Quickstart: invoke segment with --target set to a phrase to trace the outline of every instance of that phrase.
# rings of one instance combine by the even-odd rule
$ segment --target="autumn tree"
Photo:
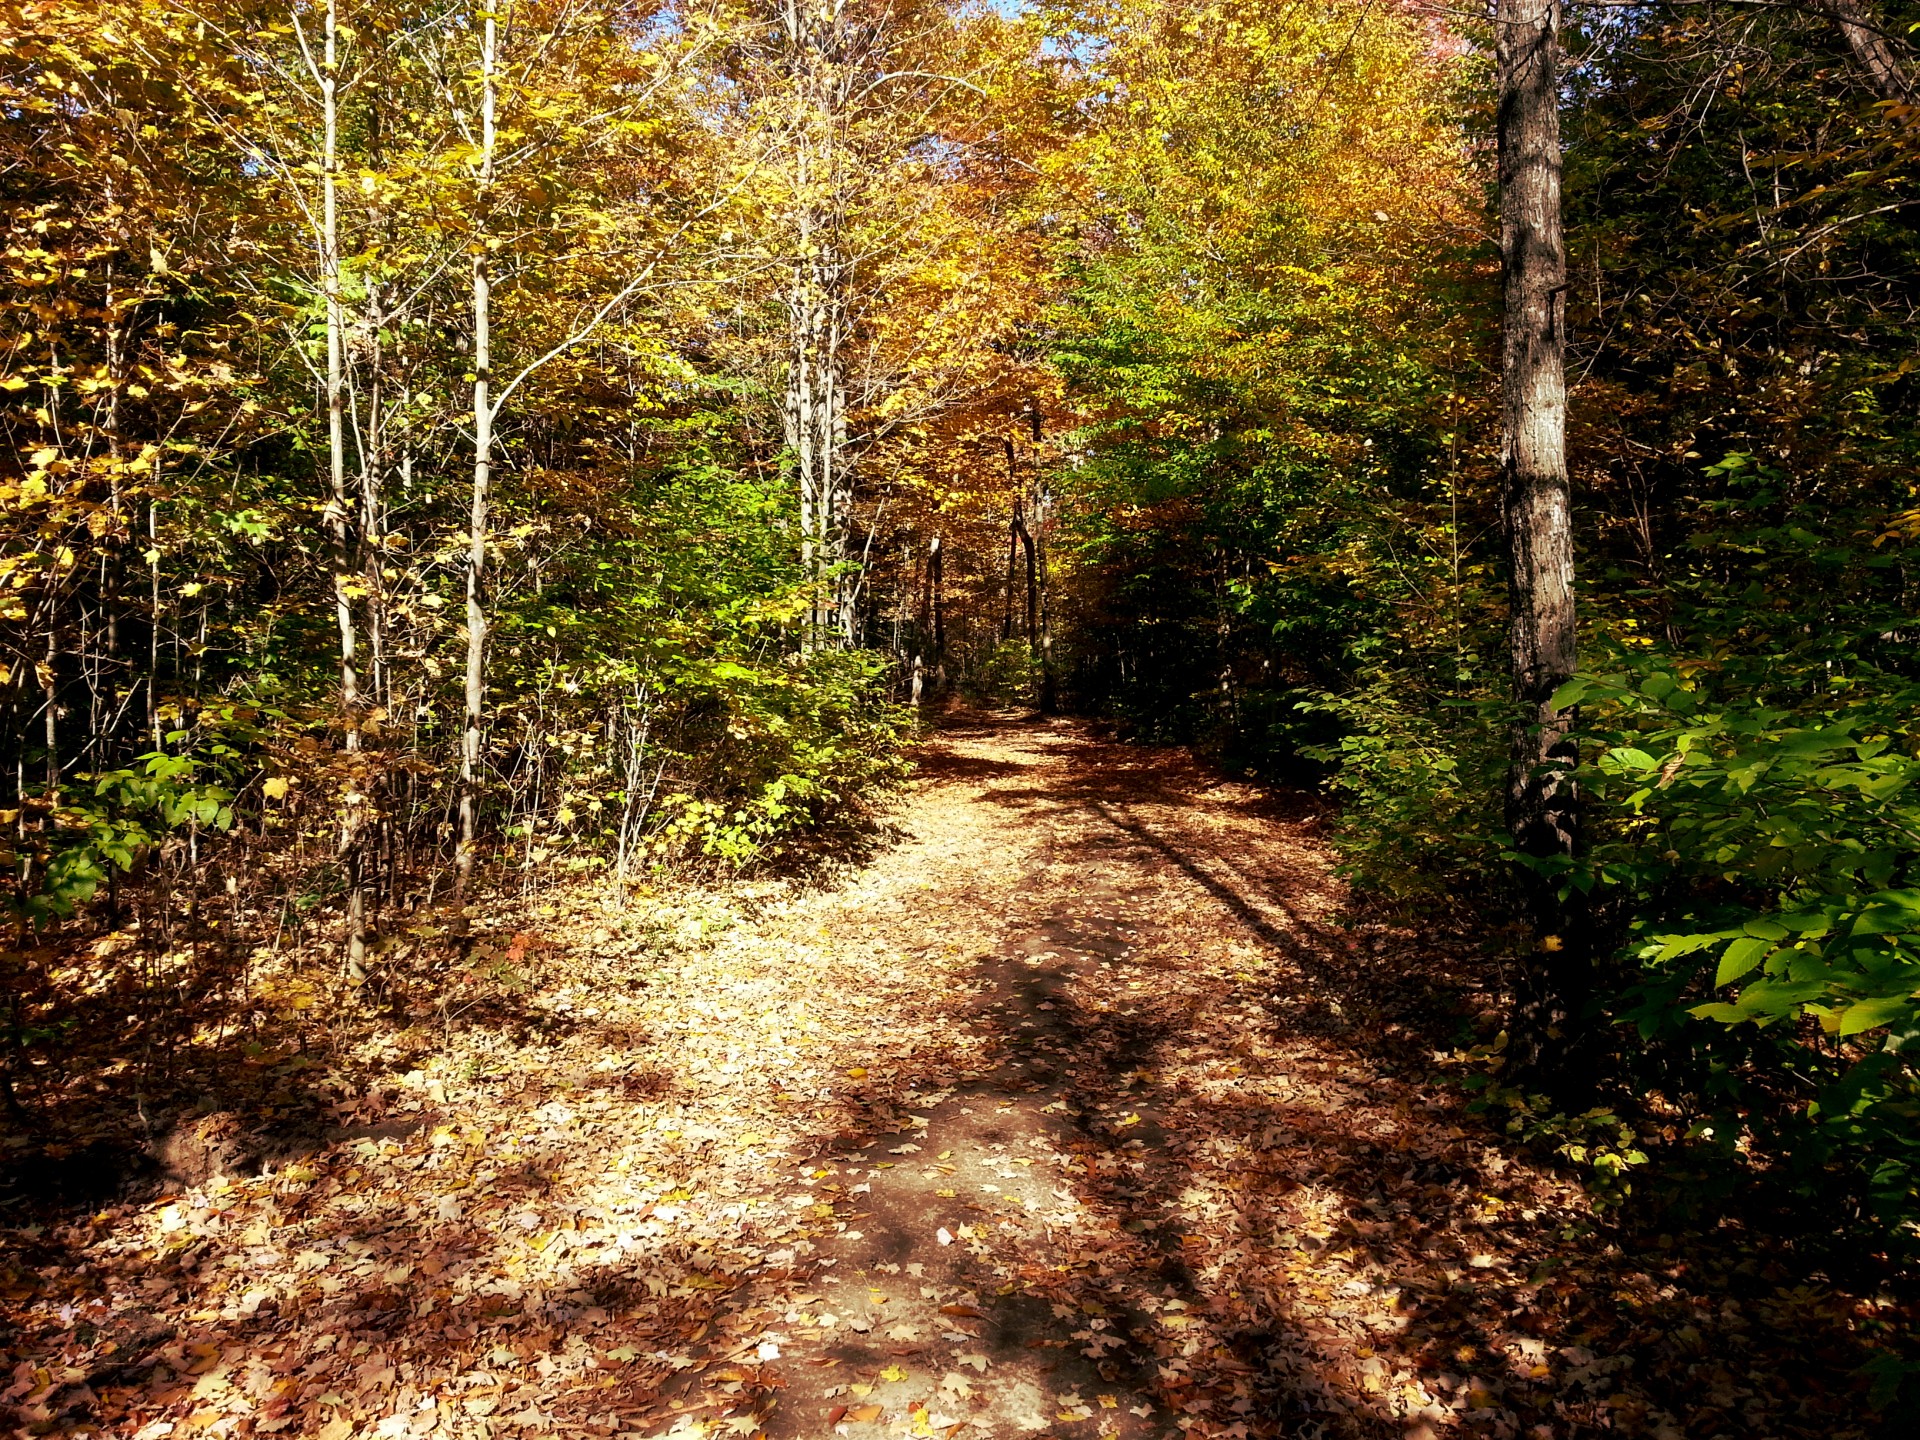
[[[1033,293],[1022,278],[995,295],[1023,251],[1009,194],[1007,131],[999,127],[991,99],[1038,40],[1034,28],[937,4],[906,8],[838,3],[748,10],[732,18],[725,64],[737,83],[725,120],[741,165],[754,171],[730,224],[745,240],[737,294],[780,322],[778,330],[737,331],[720,339],[733,364],[758,374],[777,410],[779,447],[795,488],[802,564],[815,579],[816,599],[805,621],[807,646],[864,644],[877,596],[867,578],[886,504],[898,520],[902,472],[885,458],[890,446],[915,451],[922,429],[985,400],[977,357]]]
[[[1056,313],[1055,363],[1067,383],[1080,462],[1062,476],[1073,561],[1068,671],[1075,691],[1151,736],[1195,741],[1263,770],[1302,763],[1296,749],[1329,739],[1328,712],[1297,708],[1366,675],[1354,694],[1354,724],[1391,723],[1405,656],[1454,656],[1463,625],[1484,609],[1483,581],[1459,560],[1458,531],[1481,523],[1485,443],[1465,429],[1481,403],[1484,350],[1468,305],[1476,233],[1455,117],[1462,58],[1417,18],[1220,5],[1141,4],[1089,9],[1084,134],[1058,158],[1059,256],[1068,287]]]

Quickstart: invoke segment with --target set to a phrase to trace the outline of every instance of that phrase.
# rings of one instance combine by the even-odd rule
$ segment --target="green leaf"
[[[1773,940],[1759,936],[1747,936],[1733,941],[1723,953],[1715,975],[1714,986],[1724,986],[1758,966],[1773,946]]]
[[[1843,1037],[1854,1035],[1890,1024],[1904,1016],[1912,1014],[1916,1008],[1913,996],[1904,995],[1863,1000],[1848,1007],[1841,1019],[1837,1034]]]
[[[1746,1013],[1734,1005],[1720,1002],[1715,1002],[1689,1008],[1688,1013],[1697,1018],[1713,1020],[1728,1024],[1738,1023],[1749,1018]]]
[[[1587,694],[1593,684],[1588,677],[1576,676],[1559,686],[1549,699],[1550,708],[1557,711],[1576,704]]]
[[[1664,935],[1657,937],[1661,943],[1657,951],[1651,958],[1657,961],[1665,961],[1704,949],[1721,940],[1730,938],[1726,932],[1712,932],[1687,935]]]

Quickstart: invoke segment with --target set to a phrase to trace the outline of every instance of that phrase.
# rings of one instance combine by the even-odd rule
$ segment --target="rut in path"
[[[1583,1196],[1468,1114],[1434,1062],[1487,1008],[1482,965],[1438,936],[1344,921],[1317,805],[1220,780],[1181,752],[1110,744],[1074,722],[977,721],[952,725],[927,744],[892,838],[827,884],[740,884],[708,896],[550,896],[480,947],[477,968],[531,981],[487,988],[439,969],[384,977],[391,1019],[350,1031],[292,1003],[283,1047],[216,1072],[261,1094],[193,1123],[268,1163],[179,1179],[171,1195],[14,1230],[0,1284],[15,1371],[4,1402],[36,1433],[541,1440],[548,1436],[912,1437],[1285,1437],[1861,1437],[1859,1300],[1795,1274],[1736,1229],[1641,1237],[1596,1223]],[[324,1131],[275,1121],[320,1110]]]

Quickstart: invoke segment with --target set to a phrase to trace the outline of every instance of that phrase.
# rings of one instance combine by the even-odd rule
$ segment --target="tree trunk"
[[[159,535],[160,482],[163,474],[161,453],[157,448],[152,461],[151,489],[147,509],[149,599],[151,622],[149,627],[146,684],[147,726],[155,752],[164,751],[165,739],[158,692],[160,642],[163,605]]]
[[[1033,447],[1033,522],[1039,533],[1033,538],[1034,548],[1031,559],[1037,572],[1039,686],[1038,707],[1042,714],[1052,715],[1058,706],[1052,648],[1050,575],[1047,542],[1049,525],[1053,508],[1053,494],[1042,478],[1040,464],[1040,446],[1043,435],[1043,418],[1036,405],[1028,411]]]
[[[332,582],[340,647],[339,697],[346,752],[352,755],[360,749],[360,728],[356,631],[352,600],[353,535],[346,475],[344,327],[338,206],[338,119],[339,32],[337,5],[329,0],[324,15],[323,57],[319,79],[323,127],[320,265],[325,309],[329,498],[326,512],[331,549]],[[338,855],[348,874],[346,956],[349,976],[364,978],[365,900],[361,869],[362,804],[358,774],[350,767],[342,812]]]
[[[390,700],[385,650],[386,618],[383,481],[388,465],[388,443],[383,386],[385,358],[382,335],[390,317],[383,311],[381,286],[369,279],[364,319],[368,340],[368,375],[366,419],[357,436],[361,482],[359,536],[361,544],[361,575],[366,594],[368,686],[365,702],[371,712],[380,712]]]
[[[1877,96],[1884,101],[1902,101],[1911,97],[1914,86],[1899,49],[1876,19],[1853,0],[1816,0],[1817,7],[1833,20],[1853,60]]]
[[[1039,588],[1035,541],[1024,515],[1016,512],[1014,522],[1016,533],[1024,553],[1026,589],[1025,600],[1025,630],[1032,658],[1037,665],[1040,658],[1038,627]]]
[[[459,798],[459,828],[455,860],[454,933],[463,937],[467,932],[467,908],[476,849],[481,786],[482,729],[485,715],[487,623],[484,605],[494,411],[490,390],[490,275],[485,244],[475,243],[472,268],[474,468],[472,476],[466,594],[467,641]],[[481,144],[477,182],[478,223],[483,227],[495,163],[497,32],[495,16],[488,10],[483,21],[481,52]]]
[[[1052,652],[1051,601],[1045,534],[1050,505],[1045,495],[1036,500],[1035,520],[1041,531],[1035,542],[1035,557],[1037,573],[1039,683],[1038,708],[1042,714],[1052,715],[1057,707],[1057,694]]]
[[[785,410],[786,443],[796,469],[801,509],[802,570],[813,591],[801,648],[851,648],[859,641],[857,560],[850,543],[855,472],[847,430],[848,280],[852,263],[841,242],[845,202],[838,137],[845,120],[848,32],[843,6],[813,7],[787,0],[781,11],[782,47],[777,63],[790,85],[791,272],[785,298],[789,324]]]
[[[1021,502],[1017,481],[1014,445],[1012,439],[1003,437],[1010,497],[1009,545],[1005,592],[1005,599],[1001,639],[1003,643],[1012,639],[1014,606],[1013,598],[1020,554]]]
[[[59,805],[62,770],[58,741],[58,637],[59,627],[57,601],[50,595],[47,602],[48,628],[45,660],[39,668],[43,694],[44,718],[44,741],[46,749],[46,796],[49,828],[53,824],[52,815]]]
[[[944,581],[944,556],[942,536],[937,534],[930,540],[928,560],[932,657],[937,680],[943,680],[946,655]]]
[[[1014,593],[1017,577],[1020,552],[1020,522],[1017,507],[1010,517],[1008,560],[1004,591],[1004,608],[1001,638],[1004,643],[1010,641],[1013,633]]]
[[[849,529],[852,474],[846,440],[845,389],[839,332],[837,263],[814,257],[797,266],[788,297],[790,340],[785,416],[787,445],[796,469],[800,499],[803,572],[813,589],[805,647],[851,647],[857,636],[855,605],[858,580],[850,571]],[[832,247],[829,228],[808,217],[799,224],[800,244],[808,250]]]
[[[1502,398],[1504,495],[1511,559],[1510,593],[1513,690],[1517,713],[1511,736],[1505,815],[1519,853],[1530,861],[1518,875],[1534,937],[1510,1034],[1510,1057],[1517,1072],[1545,1076],[1562,1073],[1587,996],[1590,952],[1584,924],[1559,898],[1560,880],[1580,844],[1578,798],[1570,773],[1576,758],[1571,709],[1555,708],[1551,698],[1576,668],[1576,642],[1569,481],[1566,460],[1565,306],[1566,266],[1561,207],[1561,152],[1557,103],[1558,0],[1499,0],[1496,17],[1500,210],[1504,290]]]

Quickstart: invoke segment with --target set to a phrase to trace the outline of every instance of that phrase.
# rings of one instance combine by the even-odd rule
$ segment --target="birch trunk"
[[[490,391],[490,277],[486,245],[476,236],[472,265],[473,387],[474,462],[470,502],[470,526],[466,586],[467,639],[454,905],[456,934],[464,935],[476,846],[481,790],[482,730],[485,714],[487,620],[484,608],[494,412]],[[481,140],[476,192],[481,226],[494,172],[496,141],[496,105],[497,31],[495,17],[488,11],[483,22],[481,49]]]
[[[786,121],[791,157],[793,263],[785,299],[790,329],[784,402],[785,438],[794,463],[801,510],[802,569],[812,591],[802,649],[849,648],[858,641],[858,580],[851,570],[850,526],[853,479],[846,425],[847,393],[846,361],[848,260],[842,249],[838,127],[844,123],[846,67],[844,17],[836,6],[812,12],[796,0],[788,0],[782,14],[784,53],[780,59],[792,88]]]
[[[791,336],[785,404],[787,445],[794,462],[800,502],[803,571],[814,589],[805,647],[851,646],[856,636],[855,579],[847,572],[851,473],[846,454],[845,383],[841,369],[834,266],[812,263],[799,267],[788,297]],[[830,243],[810,221],[798,227],[803,246],[810,248]]]
[[[336,0],[329,0],[325,9],[322,60],[318,79],[322,108],[322,188],[320,266],[325,312],[326,363],[325,390],[328,434],[329,498],[326,512],[330,543],[333,593],[340,646],[339,693],[345,748],[350,755],[360,749],[360,728],[356,628],[352,602],[353,534],[346,474],[344,320],[342,296],[338,193],[339,93],[340,38]],[[346,959],[349,976],[362,979],[366,947],[364,886],[361,874],[362,800],[357,772],[350,768],[342,814],[338,854],[348,873]]]

